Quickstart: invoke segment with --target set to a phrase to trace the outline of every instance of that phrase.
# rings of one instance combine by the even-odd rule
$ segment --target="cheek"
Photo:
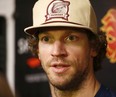
[[[87,48],[87,46],[85,47],[72,47],[68,50],[69,52],[69,59],[73,61],[75,61],[76,64],[81,66],[85,66],[84,65],[88,64],[89,60],[91,56],[90,55],[90,50],[91,49]],[[78,66],[77,65],[77,67],[78,67]]]
[[[88,46],[71,46],[68,48],[68,52],[71,54],[68,54],[76,57],[84,57],[89,54],[90,50]]]
[[[42,63],[47,61],[48,59],[49,57],[50,59],[50,53],[51,47],[46,45],[41,45],[41,42],[39,45],[39,51],[38,55],[40,60],[41,60]]]

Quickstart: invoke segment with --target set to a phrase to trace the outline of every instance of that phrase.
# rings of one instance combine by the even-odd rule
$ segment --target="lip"
[[[54,73],[60,74],[64,73],[69,69],[70,65],[60,63],[58,64],[52,64],[51,68]]]

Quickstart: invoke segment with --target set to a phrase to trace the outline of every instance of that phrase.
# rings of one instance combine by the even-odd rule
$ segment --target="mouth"
[[[51,67],[51,68],[54,73],[61,74],[65,73],[68,69],[69,69],[70,65],[64,64],[53,64]]]

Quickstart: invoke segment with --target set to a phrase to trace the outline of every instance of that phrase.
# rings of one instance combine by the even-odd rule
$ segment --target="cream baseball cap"
[[[32,35],[38,30],[41,28],[48,27],[71,27],[82,28],[91,30],[94,34],[97,34],[97,22],[95,13],[91,5],[89,0],[40,0],[36,2],[33,8],[33,25],[24,29],[24,30],[27,34]]]

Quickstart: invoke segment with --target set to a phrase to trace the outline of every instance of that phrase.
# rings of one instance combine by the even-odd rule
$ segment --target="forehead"
[[[80,33],[85,34],[87,34],[87,31],[84,29],[74,28],[60,27],[55,27],[57,28],[53,27],[54,28],[50,27],[51,28],[43,28],[39,30],[39,34],[45,33],[43,34],[47,33],[45,34],[50,33],[55,33],[57,36],[58,32],[67,33],[67,34],[72,32],[76,32],[82,34]]]

